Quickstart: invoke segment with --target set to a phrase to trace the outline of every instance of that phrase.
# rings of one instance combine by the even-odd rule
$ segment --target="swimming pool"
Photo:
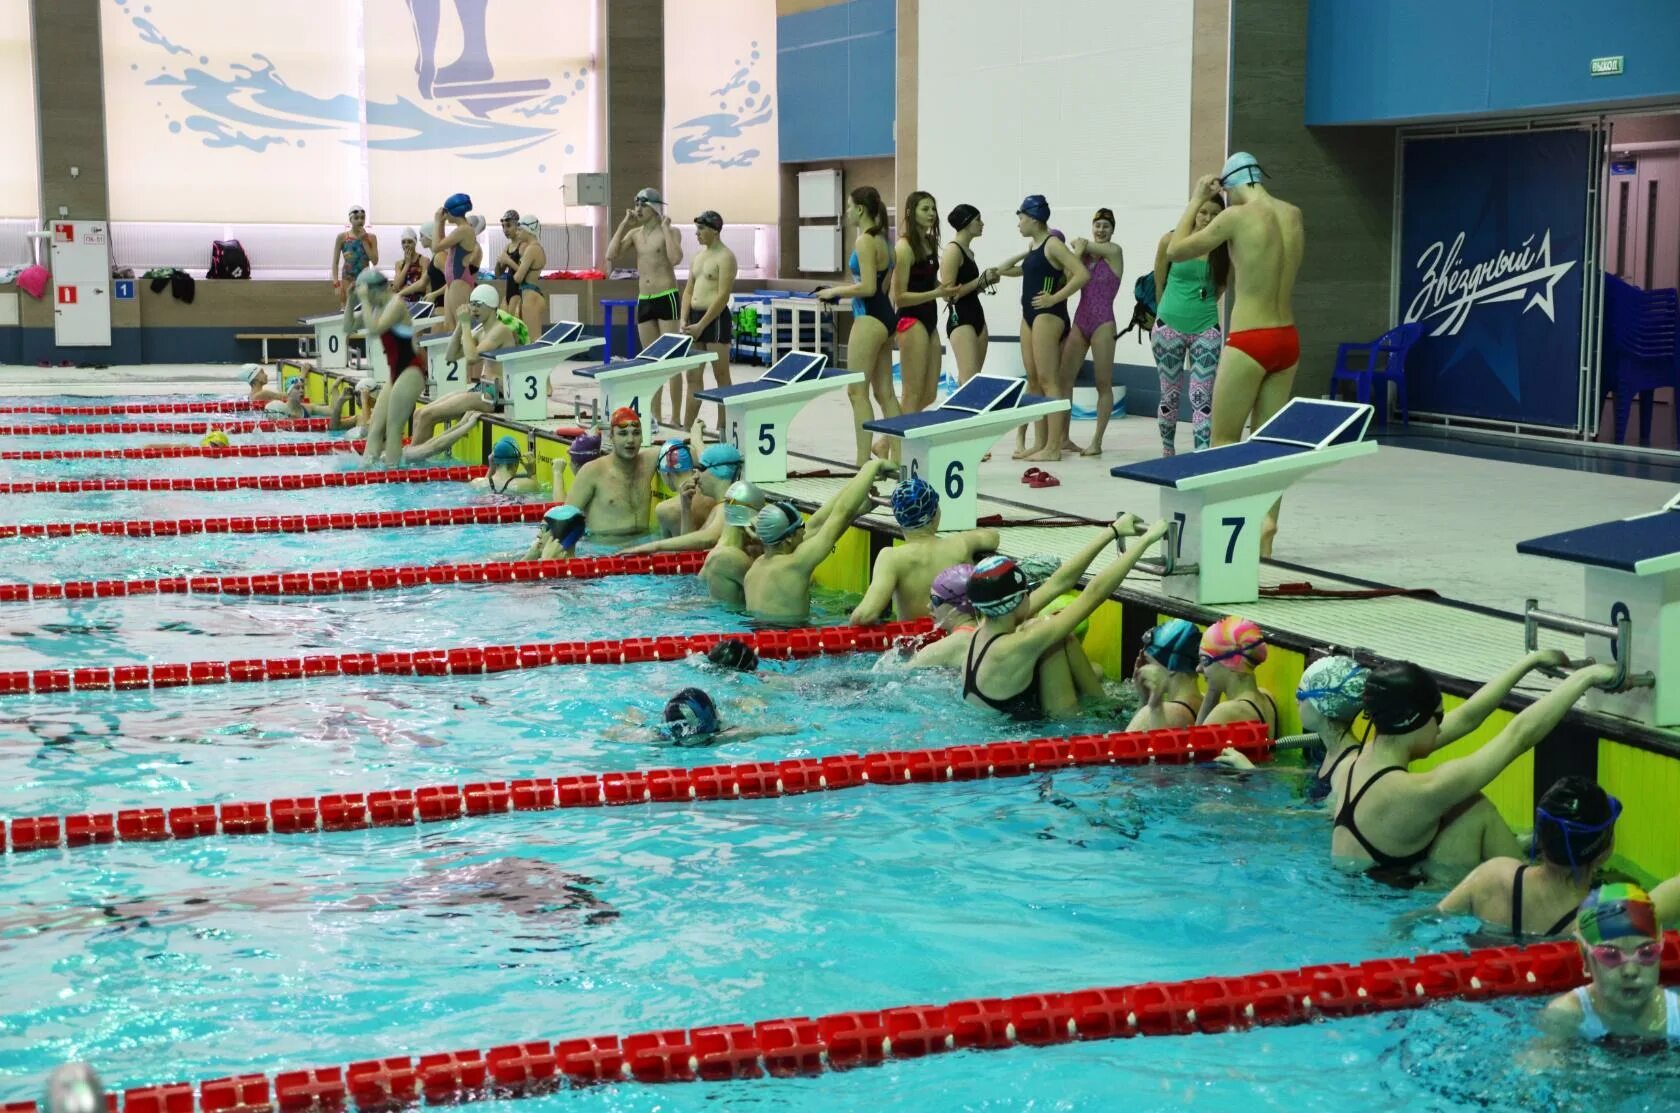
[[[490,1044],[1258,970],[1459,945],[1442,927],[1410,938],[1392,924],[1418,900],[1335,872],[1322,854],[1322,817],[1300,807],[1290,778],[1165,765],[691,805],[506,815],[417,828],[87,847],[0,859],[0,983],[7,987],[0,1074],[30,1080],[65,1058],[87,1058],[119,1087]],[[550,668],[473,677],[368,677],[142,692],[60,694],[0,699],[6,814],[17,816],[834,753],[1022,737],[1028,733],[957,701],[952,677],[882,671],[860,654],[773,666],[765,679],[711,673],[692,661]],[[1291,1029],[946,1056],[806,1079],[652,1088],[615,1085],[520,1102],[519,1108],[1106,1108],[1300,1109],[1518,1107],[1571,1098],[1603,1108],[1612,1093],[1508,1065],[1527,1051],[1533,1001],[1461,1005]],[[304,599],[159,598],[0,606],[11,631],[4,667],[270,653],[744,628],[687,580],[621,577],[577,583],[456,587]],[[27,580],[134,574],[156,562],[251,571],[477,559],[527,542],[529,525],[251,537],[6,541],[6,574]],[[671,691],[706,686],[734,719],[789,721],[797,732],[703,751],[609,739],[631,711],[655,716]],[[423,505],[418,488],[390,487],[395,506]],[[261,495],[264,512],[290,512],[296,496]],[[1113,729],[1116,710],[1065,729]],[[844,601],[827,599],[814,620],[839,621]],[[146,517],[164,517],[167,496],[144,495]]]

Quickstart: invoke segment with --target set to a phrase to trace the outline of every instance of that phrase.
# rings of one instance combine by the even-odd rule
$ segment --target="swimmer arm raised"
[[[452,362],[459,361],[464,358],[470,361],[477,358],[475,350],[471,355],[466,354],[473,342],[471,322],[468,309],[464,306],[459,312],[446,353],[446,359]]]
[[[876,458],[871,460],[821,509],[828,511],[820,525],[813,527],[815,516],[807,522],[807,537],[792,554],[793,558],[808,571],[814,570],[832,551],[856,514],[868,505],[870,486],[885,461]]]
[[[1054,614],[1034,618],[1016,632],[1028,638],[1031,645],[1040,652],[1073,635],[1077,626],[1090,617],[1101,604],[1108,599],[1146,551],[1167,532],[1167,522],[1163,520],[1154,524],[1118,557],[1100,572],[1093,576],[1073,602]],[[1111,539],[1115,530],[1135,533],[1138,523],[1131,515],[1125,515],[1109,530]]]
[[[1205,175],[1198,183],[1190,201],[1173,232],[1167,248],[1167,258],[1174,263],[1200,257],[1229,240],[1234,229],[1236,217],[1234,209],[1224,209],[1200,231],[1194,230],[1196,216],[1202,205],[1217,194],[1217,178]]]
[[[1116,528],[1128,535],[1135,535],[1141,532],[1136,516],[1127,514],[1120,517],[1114,524],[1093,532],[1085,544],[1040,584],[1030,597],[1032,613],[1037,614],[1053,600],[1070,591],[1077,589],[1079,580],[1094,561],[1116,538]]]
[[[627,211],[620,223],[614,231],[606,247],[606,258],[610,262],[624,251],[626,237],[631,232],[635,209]]]
[[[1562,667],[1567,664],[1567,656],[1558,650],[1535,650],[1486,683],[1460,705],[1444,716],[1435,744],[1412,754],[1413,761],[1422,758],[1475,731],[1527,673],[1541,666]]]

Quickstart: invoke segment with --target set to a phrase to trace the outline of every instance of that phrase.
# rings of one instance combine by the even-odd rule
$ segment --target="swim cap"
[[[1257,183],[1265,175],[1256,158],[1251,154],[1239,151],[1232,154],[1224,164],[1219,177],[1219,182],[1222,186],[1231,187]]]
[[[754,516],[753,529],[761,541],[767,545],[774,545],[789,537],[805,524],[797,508],[785,502],[769,502]]]
[[[222,430],[211,428],[200,442],[202,447],[214,447],[225,448],[230,447],[230,440],[228,434]]]
[[[475,304],[481,305],[493,310],[498,308],[500,304],[500,295],[493,284],[485,283],[476,286],[471,293],[469,300]]]
[[[523,454],[519,444],[515,438],[509,435],[504,435],[495,442],[490,455],[491,461],[518,461]]]
[[[640,189],[635,195],[634,200],[638,203],[645,203],[652,206],[663,207],[665,203],[659,191],[651,187]]]
[[[428,222],[418,227],[418,234],[422,243],[430,249],[435,233],[435,227],[434,222]]]
[[[1035,220],[1045,221],[1049,219],[1051,211],[1048,201],[1043,195],[1033,194],[1024,198],[1017,210],[1018,215],[1026,215]]]
[[[710,696],[700,689],[690,687],[681,690],[667,702],[664,711],[665,730],[672,738],[678,740],[717,733],[721,729],[716,708]]]
[[[1253,621],[1229,614],[1208,627],[1201,640],[1200,649],[1203,664],[1221,664],[1235,671],[1250,670],[1266,659],[1267,651],[1263,633]]]
[[[401,242],[416,242],[418,239],[418,234],[414,228],[405,228],[401,234],[400,238]]]
[[[389,282],[388,277],[372,265],[366,267],[358,274],[356,281],[359,286],[365,289],[370,289],[387,286]]]
[[[1538,853],[1554,864],[1568,866],[1574,871],[1591,864],[1611,845],[1615,823],[1622,810],[1620,802],[1595,783],[1581,776],[1569,775],[1561,778],[1548,789],[1536,806],[1533,853]]]
[[[459,217],[464,216],[472,210],[473,206],[471,197],[464,193],[454,193],[443,204],[443,209],[452,216]]]
[[[266,374],[265,369],[262,365],[254,363],[248,363],[243,365],[242,369],[244,381],[249,385],[254,385],[256,379],[259,374]]]
[[[1660,938],[1660,929],[1651,897],[1639,886],[1628,883],[1616,883],[1601,886],[1591,891],[1580,907],[1577,918],[1577,931],[1586,942],[1595,944],[1625,937]]]
[[[667,475],[691,472],[694,468],[694,461],[691,448],[685,440],[673,439],[667,441],[661,449],[658,464],[659,470]]]
[[[1156,626],[1146,633],[1143,640],[1143,655],[1171,672],[1192,674],[1196,671],[1200,649],[1200,635],[1194,624],[1184,619],[1174,619]]]
[[[758,668],[759,660],[755,650],[740,638],[728,638],[713,646],[706,656],[707,661],[715,666],[736,671],[751,672]]]
[[[641,418],[637,411],[629,407],[620,407],[612,413],[610,425],[614,428],[624,425],[641,425]]]
[[[708,227],[717,232],[721,233],[724,223],[720,214],[713,210],[706,210],[694,218],[694,223],[698,226]]]
[[[590,433],[574,438],[568,448],[568,455],[574,474],[585,465],[603,455],[600,435]]]
[[[502,222],[512,222],[517,224],[520,219],[520,215],[518,211],[513,209],[509,209],[504,212],[500,218]]]
[[[891,495],[891,506],[894,517],[901,528],[907,530],[920,528],[931,524],[939,513],[939,499],[934,487],[918,476],[913,475],[895,485]]]
[[[1029,587],[1035,589],[1057,572],[1063,563],[1060,557],[1048,554],[1030,554],[1016,558],[1015,562],[1025,577]]]
[[[541,229],[540,221],[535,215],[529,214],[520,217],[518,221],[519,227],[533,234],[539,234]]]
[[[1296,692],[1297,701],[1310,705],[1332,722],[1351,723],[1361,711],[1368,670],[1350,656],[1333,655],[1321,658],[1311,663],[1304,671]]]
[[[720,443],[707,446],[701,454],[699,464],[701,469],[715,474],[719,479],[733,481],[739,476],[743,460],[741,453],[732,445]]]
[[[1437,683],[1428,672],[1409,662],[1391,662],[1372,668],[1366,678],[1362,705],[1375,730],[1386,735],[1404,734],[1422,727],[1443,704]]]
[[[380,384],[374,377],[365,377],[357,381],[355,390],[360,393],[377,393],[380,388]]]
[[[974,607],[968,593],[970,577],[975,566],[965,562],[946,568],[936,575],[930,588],[931,604],[936,605],[945,605],[953,607],[965,614],[974,614]]]
[[[990,617],[1001,617],[1014,611],[1030,594],[1031,589],[1024,573],[1015,560],[1007,556],[993,555],[974,566],[968,581],[968,596],[974,607],[980,614]]]
[[[1097,209],[1092,219],[1093,223],[1100,220],[1105,220],[1112,225],[1116,223],[1115,217],[1113,211],[1106,207]]]
[[[730,526],[743,527],[751,525],[757,512],[763,508],[766,498],[763,492],[754,484],[748,481],[737,481],[729,487],[724,497],[724,509],[725,523]]]
[[[953,230],[960,231],[968,226],[974,219],[980,215],[980,211],[971,204],[964,203],[956,206],[948,213],[948,221]]]
[[[474,229],[476,233],[482,233],[486,230],[487,223],[484,217],[475,213],[467,217],[467,223]]]
[[[106,1113],[107,1099],[102,1082],[92,1068],[85,1063],[77,1062],[60,1065],[50,1072],[47,1078],[41,1108],[44,1113]]]
[[[574,548],[586,530],[586,521],[584,513],[575,506],[564,504],[548,508],[543,517],[545,523],[564,549],[569,551]]]

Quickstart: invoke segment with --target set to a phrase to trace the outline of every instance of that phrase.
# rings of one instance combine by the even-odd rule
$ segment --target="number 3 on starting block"
[[[543,420],[547,418],[547,370],[515,364],[504,368],[502,385],[512,419],[523,421]]]

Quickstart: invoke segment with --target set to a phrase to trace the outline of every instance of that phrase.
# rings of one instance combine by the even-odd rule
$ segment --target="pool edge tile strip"
[[[684,768],[676,767],[305,797],[284,797],[265,802],[237,802],[15,819],[0,827],[11,854],[116,842],[128,843],[245,835],[320,833],[407,826],[505,814],[628,805],[774,798],[863,787],[984,780],[1103,765],[1189,764],[1210,761],[1229,747],[1256,761],[1270,755],[1273,745],[1261,723],[1248,722],[1146,732],[1125,732],[990,743]]]
[[[462,584],[531,582],[568,579],[595,579],[618,575],[676,575],[698,573],[708,552],[700,551],[533,561],[518,560],[277,573],[183,576],[136,580],[68,581],[25,584],[0,584],[0,603],[161,595],[288,595],[315,596]]]
[[[54,426],[0,425],[0,436],[56,436],[154,434],[203,434],[207,427],[205,421],[193,422],[117,422]],[[323,432],[330,431],[331,419],[324,417],[308,417],[220,421],[215,427],[230,435],[258,432],[308,431]]]
[[[136,402],[94,406],[44,405],[0,405],[0,415],[99,416],[119,416],[133,414],[205,414],[250,412],[263,410],[267,403],[253,401],[248,399],[178,402]]]
[[[1548,942],[1173,981],[981,998],[757,1021],[520,1043],[423,1055],[402,1055],[337,1065],[132,1088],[106,1096],[111,1113],[217,1113],[229,1110],[386,1110],[487,1098],[533,1097],[598,1083],[664,1083],[801,1077],[958,1051],[981,1051],[1127,1038],[1224,1033],[1420,1008],[1430,1002],[1560,994],[1586,983],[1578,946],[1572,942]],[[1670,930],[1663,939],[1661,978],[1666,985],[1680,981],[1680,934]],[[39,1113],[32,1100],[0,1105],[0,1113]]]
[[[141,477],[100,477],[0,482],[0,495],[130,492],[172,493],[189,492],[222,492],[238,490],[291,491],[354,487],[368,485],[440,482],[464,482],[485,474],[484,467],[457,465],[431,468],[400,468],[370,471],[341,471],[255,475],[145,478]]]
[[[61,537],[85,534],[125,537],[149,537],[205,534],[255,534],[317,532],[340,530],[406,528],[423,526],[521,523],[539,521],[546,510],[559,503],[542,502],[385,511],[371,511],[299,515],[264,515],[193,519],[125,520],[0,525],[0,538],[23,537]]]
[[[252,458],[312,456],[365,451],[366,440],[347,440],[231,445],[158,445],[105,449],[37,450],[0,450],[0,460],[47,461],[90,459],[129,460],[183,458]]]

